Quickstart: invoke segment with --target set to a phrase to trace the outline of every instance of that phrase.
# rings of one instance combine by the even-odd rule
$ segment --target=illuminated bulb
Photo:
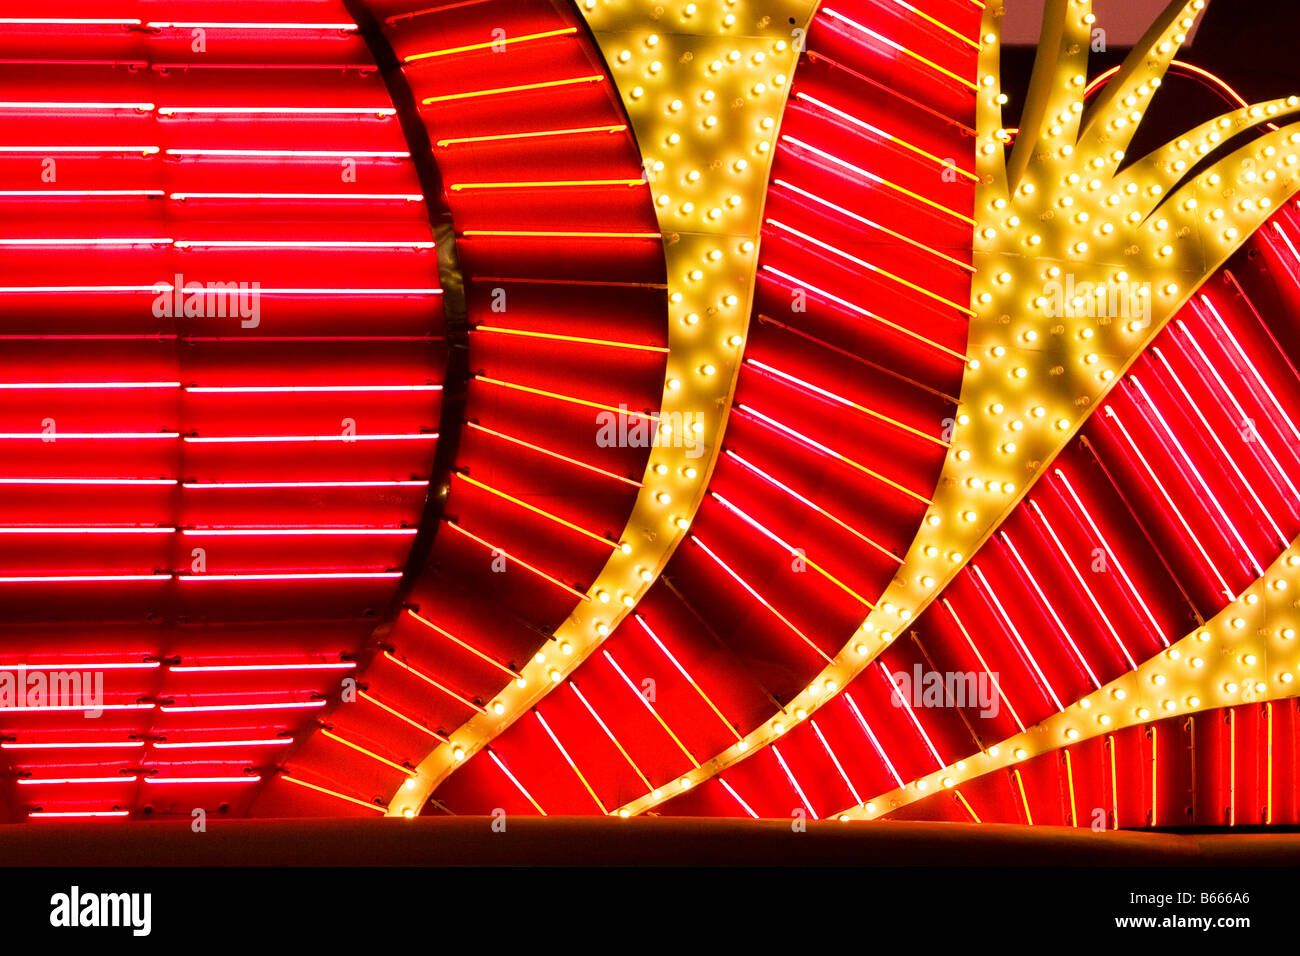
[[[492,705],[492,709],[495,714],[499,716],[504,714],[506,707],[501,701],[495,701]]]
[[[462,761],[465,757],[466,753],[463,747],[457,745],[453,750],[453,756],[456,761]]]

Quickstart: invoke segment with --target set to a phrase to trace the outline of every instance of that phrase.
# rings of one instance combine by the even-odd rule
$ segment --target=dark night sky
[[[1224,76],[1249,102],[1300,94],[1300,0],[1210,0],[1190,47],[1185,47],[1178,57]],[[1206,91],[1196,80],[1174,78],[1155,99],[1147,124],[1129,154],[1136,157],[1187,128],[1230,108],[1223,99]],[[1014,126],[1018,119],[1013,107],[1022,103],[1035,52],[1031,46],[1005,46],[1002,55],[1003,89],[1010,95],[1012,106],[1005,115],[1005,122]],[[1098,26],[1105,27],[1111,35],[1132,38],[1139,34],[1147,22],[1164,6],[1163,0],[1127,0],[1125,23],[1115,24],[1120,15],[1113,9],[1108,16],[1107,3],[1097,2]],[[1008,5],[1018,5],[1021,11],[1008,28],[1013,35],[1037,31],[1027,22],[1039,20],[1043,0],[1008,0]],[[1090,77],[1122,61],[1129,49],[1113,46],[1105,53],[1094,53],[1090,59]],[[1033,9],[1027,18],[1023,12],[1026,7]]]

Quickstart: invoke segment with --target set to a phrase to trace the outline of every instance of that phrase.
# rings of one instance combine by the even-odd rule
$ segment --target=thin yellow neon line
[[[520,181],[473,182],[453,184],[450,188],[453,192],[470,190],[509,189],[517,188],[522,189],[556,188],[586,186],[615,186],[634,187],[646,185],[646,179],[624,179],[602,180],[586,180]]]
[[[570,35],[577,32],[576,26],[556,30],[496,40],[427,52],[412,54],[404,57],[404,62],[411,63],[416,61],[478,50],[487,49],[517,43],[527,42],[564,35]]]
[[[959,791],[954,789],[954,793],[958,800],[959,800],[976,823],[981,823],[981,820],[964,796]]]
[[[664,347],[637,344],[552,333],[548,333],[483,325],[473,326],[473,331],[516,335],[587,344],[661,353],[668,353],[671,349]]]
[[[322,728],[321,733],[326,737],[352,749],[410,776],[415,776],[415,772],[410,769],[376,754],[371,751]]]
[[[556,523],[582,534],[614,549],[618,547],[617,543],[539,508],[475,479],[464,473],[456,472],[456,476],[472,485],[536,514],[540,515]]]
[[[1071,827],[1078,828],[1078,819],[1072,768],[1072,761],[1068,749],[1063,751],[1067,777],[1067,783],[1070,801],[1071,821]]]
[[[543,396],[566,402],[592,407],[657,423],[656,417],[650,414],[639,412],[624,408],[616,408],[608,405],[518,384],[492,378],[476,374],[475,380]]]
[[[1017,783],[1019,790],[1028,825],[1033,826],[1033,821],[1022,777],[1018,769],[1013,769],[1012,773]]]
[[[498,88],[487,89],[454,94],[448,94],[425,98],[421,102],[425,105],[456,100],[552,88],[569,85],[603,81],[604,77],[600,75],[591,75],[560,80],[548,81]]]
[[[452,145],[516,140],[521,139],[538,138],[600,132],[611,133],[623,132],[628,128],[624,123],[615,125],[599,126],[533,131],[513,133],[449,138],[438,140],[436,144],[439,148],[445,148]]]
[[[383,813],[383,808],[371,803],[298,779],[287,774],[283,774],[281,779],[337,798],[363,807]]]

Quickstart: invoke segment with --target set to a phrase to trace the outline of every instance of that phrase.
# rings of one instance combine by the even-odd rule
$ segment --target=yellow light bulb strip
[[[1206,623],[1132,670],[1019,734],[841,813],[851,819],[875,819],[942,789],[951,788],[997,770],[1016,767],[1030,759],[1082,741],[1163,719],[1248,704],[1288,699],[1300,695],[1300,613],[1294,597],[1300,586],[1300,542],[1298,538],[1239,598]]]
[[[762,748],[831,699],[871,663],[939,593],[1005,519],[1131,363],[1190,296],[1300,185],[1296,163],[1287,163],[1291,147],[1300,145],[1300,126],[1282,127],[1248,143],[1173,191],[1130,190],[1114,176],[1116,140],[1098,134],[1094,150],[1074,141],[1067,128],[1081,112],[1092,13],[1090,0],[1050,0],[1037,64],[1028,97],[1025,129],[1008,164],[999,80],[1000,26],[1005,0],[994,0],[984,10],[976,114],[977,123],[974,264],[968,358],[951,446],[932,500],[904,562],[872,611],[830,664],[778,714],[688,776],[693,786]],[[1176,51],[1182,20],[1204,8],[1204,0],[1176,0],[1153,28],[1149,45],[1135,51],[1111,82],[1117,89],[1153,92]],[[1125,309],[1145,302],[1146,316],[1138,321],[1092,314],[1062,294],[1070,280],[1126,289]],[[1132,112],[1124,96],[1103,95],[1094,106],[1094,126]],[[642,813],[682,791],[674,785],[625,804],[630,813]],[[967,486],[968,477],[1001,489],[996,495]],[[1018,155],[1024,170],[1012,175]]]
[[[522,716],[593,653],[649,589],[690,527],[718,459],[752,309],[763,209],[778,127],[799,53],[799,41],[806,33],[818,0],[765,0],[760,9],[724,0],[705,0],[669,10],[654,0],[578,1],[606,61],[640,147],[663,243],[667,278],[668,365],[660,411],[654,416],[625,411],[629,417],[657,418],[659,430],[638,495],[615,551],[575,610],[543,648],[480,714],[449,734],[452,746],[438,747],[420,763],[414,787],[397,791],[389,805],[390,815],[419,809],[444,777]],[[533,394],[607,411],[596,403],[526,388]],[[654,713],[685,754],[689,752]],[[493,387],[522,387],[492,380]]]

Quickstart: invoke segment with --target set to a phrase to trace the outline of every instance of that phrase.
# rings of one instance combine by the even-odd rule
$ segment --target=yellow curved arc
[[[998,75],[1000,25],[1005,0],[993,0],[983,14],[977,102],[977,186],[972,305],[967,368],[950,450],[930,507],[901,567],[866,619],[828,666],[780,713],[676,783],[627,803],[621,810],[641,813],[760,750],[827,702],[874,660],[940,592],[1000,525],[1148,343],[1188,299],[1300,185],[1290,152],[1300,141],[1300,125],[1274,130],[1221,160],[1168,197],[1155,181],[1130,193],[1113,177],[1114,147],[1099,139],[1100,152],[1087,152],[1047,126],[1054,152],[1033,151],[1015,185],[1009,182]],[[1064,314],[1053,314],[1052,284],[1069,277],[1105,288],[1146,289],[1147,313],[1138,318],[1080,315],[1072,303]],[[1159,80],[1176,49],[1126,63],[1115,88]],[[1074,90],[1082,111],[1084,84],[1068,82],[1078,68],[1077,58],[1066,57],[1055,72],[1037,72],[1033,82]],[[1039,62],[1052,62],[1062,41],[1054,32],[1040,45]],[[1161,19],[1203,5],[1202,0],[1179,1]],[[1090,14],[1091,3],[1071,0],[1070,16]]]
[[[611,3],[583,0],[577,6],[591,28],[621,96],[641,151],[663,238],[669,291],[667,372],[658,423],[673,428],[653,445],[642,485],[617,548],[588,591],[550,641],[505,689],[421,762],[414,777],[390,800],[389,815],[417,813],[440,783],[460,765],[532,708],[589,657],[637,604],[662,571],[700,507],[720,451],[752,308],[762,213],[778,127],[804,36],[819,0],[765,0],[760,14],[751,6],[706,0],[669,12],[652,0]]]
[[[1299,538],[1235,601],[1208,622],[1141,665],[1025,731],[898,788],[836,814],[843,819],[875,819],[941,790],[950,789],[997,770],[1016,766],[1032,758],[1118,730],[1158,720],[1244,704],[1300,697],[1300,614],[1293,596],[1300,585],[1300,542]]]

